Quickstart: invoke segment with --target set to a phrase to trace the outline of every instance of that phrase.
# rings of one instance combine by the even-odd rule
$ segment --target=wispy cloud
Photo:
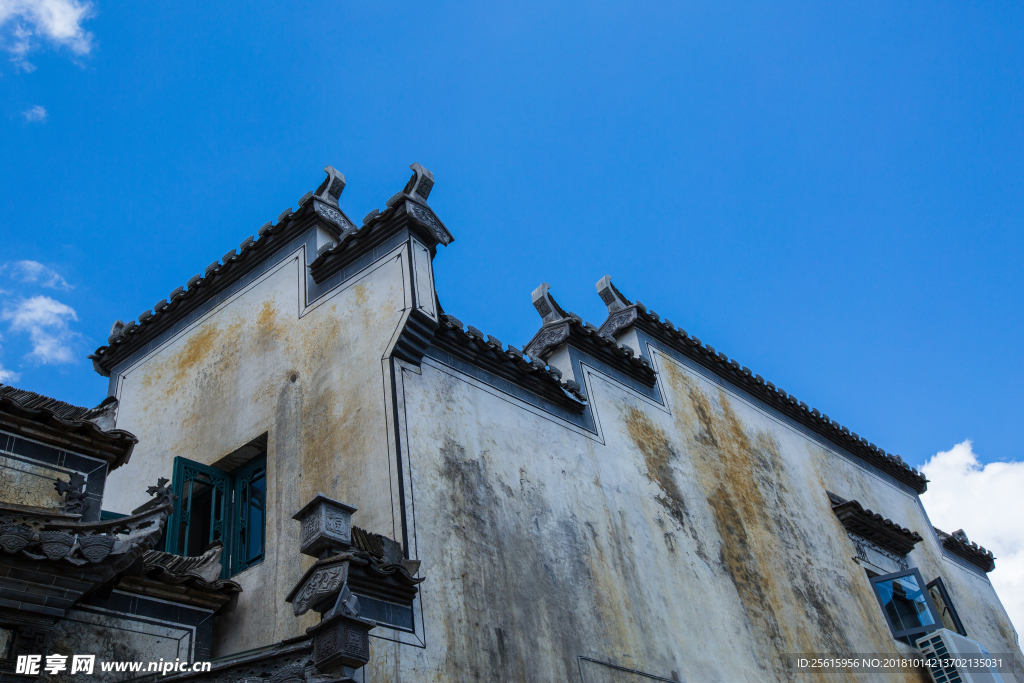
[[[1024,525],[1020,524],[1024,515],[1024,461],[981,463],[973,450],[972,442],[967,440],[946,451],[937,453],[921,469],[929,480],[928,490],[922,497],[932,522],[947,533],[963,528],[970,540],[993,551],[997,567],[989,576],[1019,634],[1024,627]]]
[[[44,122],[47,117],[47,111],[42,105],[34,105],[21,113],[27,122]]]
[[[33,283],[43,287],[66,291],[74,288],[56,271],[38,262],[30,260],[22,260],[11,263],[6,263],[0,266],[0,274],[7,272],[10,278],[20,283]]]
[[[9,383],[18,381],[20,379],[20,375],[13,371],[6,369],[0,362],[0,383]],[[0,353],[2,353],[2,346],[0,346]],[[2,337],[0,337],[0,341],[4,341]]]
[[[72,349],[72,343],[78,335],[69,329],[68,321],[77,321],[77,314],[71,307],[47,296],[35,296],[30,298],[21,300],[13,306],[6,308],[0,315],[0,319],[10,322],[10,331],[28,333],[33,348],[25,357],[43,364],[56,364],[75,362],[75,355]]]
[[[28,61],[28,55],[43,44],[69,49],[73,55],[80,57],[90,53],[93,43],[93,35],[81,25],[95,14],[93,2],[76,0],[0,0],[0,45],[10,54],[10,60],[17,68],[27,72],[35,71],[35,66]]]

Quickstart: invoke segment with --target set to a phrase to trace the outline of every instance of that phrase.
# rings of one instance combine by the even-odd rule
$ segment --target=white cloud
[[[18,381],[20,378],[19,374],[5,368],[0,363],[0,384],[7,384]],[[0,341],[2,341],[2,337],[0,337]],[[0,293],[2,293],[1,289]],[[2,351],[1,347],[0,351]]]
[[[10,322],[11,331],[28,332],[33,348],[25,357],[45,364],[74,363],[75,357],[71,344],[77,334],[68,329],[68,321],[73,320],[77,321],[77,314],[71,307],[46,296],[36,296],[28,299],[22,299],[15,307],[6,309],[0,314],[0,318]]]
[[[27,59],[28,54],[39,47],[40,43],[45,42],[57,47],[67,48],[76,56],[86,56],[92,49],[93,35],[82,27],[82,23],[95,14],[93,2],[76,0],[0,0],[0,41],[10,55],[10,60],[20,69],[31,73],[35,68]]]
[[[9,268],[11,278],[17,281],[25,283],[36,283],[43,287],[67,291],[73,288],[61,275],[54,270],[38,262],[29,260],[24,260],[9,264],[4,264],[0,269],[0,274]]]
[[[0,366],[0,384],[8,384],[16,382],[20,379],[20,375],[12,371],[7,370],[2,366]]]
[[[35,105],[21,113],[27,122],[44,122],[47,117],[47,112],[45,108],[40,105]]]
[[[922,497],[931,520],[939,528],[949,533],[962,528],[972,541],[992,551],[996,557],[996,568],[989,576],[1019,634],[1024,634],[1024,523],[1024,462],[994,462],[982,465],[973,451],[971,441],[967,440],[946,451],[937,453],[921,469],[929,479],[928,490]]]

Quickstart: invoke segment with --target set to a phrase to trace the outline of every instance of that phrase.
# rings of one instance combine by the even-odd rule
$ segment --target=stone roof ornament
[[[409,168],[413,171],[413,175],[405,186],[403,192],[413,198],[425,204],[426,203],[434,183],[434,179],[431,172],[418,163],[412,163]]]
[[[616,289],[612,283],[610,275],[606,275],[596,283],[596,288],[600,297],[607,307],[609,314],[612,314],[618,311],[634,305],[627,299]]]
[[[561,308],[550,293],[550,285],[547,283],[542,283],[539,287],[534,290],[532,294],[532,301],[534,306],[542,318],[544,324],[550,323],[570,317],[568,313]]]
[[[320,199],[337,207],[341,195],[346,185],[345,176],[329,165],[323,169],[329,175],[313,194]]]

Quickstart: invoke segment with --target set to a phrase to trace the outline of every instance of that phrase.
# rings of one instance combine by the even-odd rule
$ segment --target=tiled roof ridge
[[[656,374],[647,359],[640,355],[636,354],[632,348],[623,344],[619,344],[613,336],[604,332],[590,322],[586,322],[577,314],[567,310],[566,317],[551,323],[545,324],[541,329],[552,327],[567,322],[572,330],[583,336],[591,339],[596,345],[605,349],[611,354],[621,359],[632,366],[634,370],[650,377],[649,383],[653,386]],[[554,344],[549,343],[538,347],[532,354],[527,351],[528,355],[540,357],[544,355],[555,346],[560,345],[561,342]],[[533,341],[525,348],[530,349]],[[535,339],[540,335],[539,331]]]
[[[134,447],[139,441],[133,433],[119,429],[105,429],[99,423],[105,411],[116,403],[116,398],[108,397],[95,408],[83,408],[33,392],[6,385],[0,385],[0,413],[7,413],[16,419],[29,420],[42,424],[62,433],[88,439],[89,447],[97,449],[108,461],[109,472],[128,462]],[[33,438],[41,438],[36,427]]]
[[[360,227],[342,232],[337,241],[329,241],[319,248],[315,258],[309,265],[311,274],[318,283],[333,273],[335,269],[331,267],[331,262],[337,260],[366,240],[379,227],[398,215],[405,213],[414,221],[431,232],[438,243],[447,246],[455,239],[427,203],[427,196],[433,184],[433,177],[429,174],[429,185],[425,192],[414,185],[425,183],[428,171],[418,164],[411,165],[414,173],[406,187],[388,200],[384,212],[374,209],[365,216]]]
[[[490,335],[486,335],[472,325],[464,329],[463,323],[452,315],[442,314],[440,318],[441,324],[438,330],[438,335],[445,333],[465,347],[472,349],[475,353],[486,354],[513,367],[521,374],[533,376],[561,391],[564,395],[578,403],[581,408],[588,402],[579,384],[572,380],[562,381],[562,373],[558,368],[548,365],[539,359],[529,358],[521,351],[512,345],[504,346],[500,340]]]
[[[16,402],[23,408],[33,410],[46,410],[56,417],[64,420],[73,421],[86,419],[91,413],[95,412],[97,408],[87,408],[78,406],[31,391],[0,383],[0,397],[7,397]]]
[[[748,368],[683,330],[637,301],[627,307],[612,311],[600,330],[613,336],[639,321],[645,329],[657,333],[677,348],[700,361],[707,367],[792,417],[811,426],[843,447],[872,462],[921,493],[926,491],[928,481],[922,473],[909,465],[899,456],[888,453],[874,444],[756,374]]]
[[[839,511],[844,508],[848,508],[854,511],[863,519],[868,519],[893,532],[899,534],[916,543],[922,541],[923,537],[917,532],[901,526],[890,519],[865,507],[858,500],[846,500],[830,492],[826,492],[830,499],[831,505],[834,511]]]
[[[114,323],[107,345],[100,346],[88,358],[92,360],[98,372],[105,356],[117,351],[119,347],[132,341],[135,337],[152,329],[170,313],[180,308],[203,289],[220,283],[226,275],[234,275],[241,265],[246,265],[254,252],[261,251],[269,244],[281,242],[275,238],[309,213],[313,192],[307,192],[299,201],[299,209],[294,212],[290,206],[278,215],[276,223],[269,221],[257,230],[258,240],[251,236],[242,241],[237,250],[233,249],[206,267],[203,274],[198,274],[189,279],[186,284],[173,290],[166,299],[161,300],[138,316],[138,322],[131,320],[126,323],[119,320]]]
[[[103,367],[105,357],[118,352],[120,348],[158,326],[168,315],[184,306],[206,288],[232,281],[242,266],[249,265],[255,252],[265,252],[265,247],[282,243],[280,237],[312,214],[329,224],[337,232],[338,240],[323,245],[309,266],[316,282],[322,281],[315,274],[333,254],[354,245],[370,231],[375,223],[395,213],[402,197],[414,203],[417,208],[410,211],[411,217],[434,232],[442,243],[447,244],[454,239],[426,203],[433,181],[433,175],[418,164],[412,164],[413,176],[404,189],[389,200],[387,210],[382,214],[375,210],[364,221],[363,227],[357,230],[337,204],[345,185],[344,176],[329,166],[325,169],[329,177],[314,191],[307,192],[298,201],[298,209],[287,208],[279,214],[275,222],[269,221],[259,228],[256,237],[251,236],[242,241],[240,245],[206,267],[203,273],[195,275],[153,306],[126,323],[119,320],[114,323],[106,344],[99,347],[88,357],[101,375],[107,376],[109,369]]]
[[[969,540],[961,528],[951,534],[943,531],[934,526],[933,528],[944,546],[987,572],[993,571],[995,557],[991,551]]]
[[[574,338],[583,348],[602,360],[609,361],[611,366],[649,387],[653,387],[656,382],[656,374],[645,357],[636,354],[632,348],[618,343],[613,336],[589,323],[585,323],[580,316],[561,307],[551,293],[549,283],[543,283],[532,292],[533,305],[542,318],[542,326],[526,346],[524,351],[532,358],[543,359],[554,349]]]

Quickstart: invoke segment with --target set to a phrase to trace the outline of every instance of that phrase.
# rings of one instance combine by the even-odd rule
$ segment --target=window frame
[[[187,535],[191,522],[192,489],[191,484],[199,473],[209,478],[215,495],[219,496],[220,520],[213,516],[206,544],[219,540],[224,544],[221,559],[221,578],[226,579],[262,562],[266,554],[266,542],[267,512],[265,507],[263,518],[263,550],[259,557],[249,561],[245,561],[245,549],[239,541],[242,531],[249,531],[248,506],[241,506],[242,491],[261,469],[265,480],[267,476],[267,454],[263,453],[230,472],[178,456],[173,460],[172,491],[176,497],[174,510],[168,519],[165,534],[164,551],[172,555],[183,556],[178,550],[181,539],[181,524],[184,516]],[[187,486],[189,510],[182,510]],[[215,497],[213,505],[219,504]]]
[[[232,529],[230,531],[232,544],[231,553],[231,576],[263,561],[266,553],[266,499],[267,461],[265,453],[238,467],[232,474],[233,480],[233,499],[232,504],[234,509]],[[249,508],[247,491],[248,485],[261,473],[264,480],[264,500],[261,551],[257,558],[250,560],[246,558],[248,541],[243,542],[240,537],[249,531]]]
[[[918,637],[944,627],[941,620],[937,609],[932,600],[928,589],[918,568],[912,567],[906,570],[870,578],[871,586],[880,607],[883,616],[894,638],[913,640]],[[915,579],[933,619],[932,625],[914,627],[909,629],[897,630],[891,620],[877,585],[879,583],[913,575]]]
[[[960,636],[968,637],[957,610],[941,577],[937,577],[927,584],[926,588],[929,592],[934,585],[937,588],[945,604],[956,627],[956,631]],[[936,611],[940,624],[943,623],[936,605]]]

